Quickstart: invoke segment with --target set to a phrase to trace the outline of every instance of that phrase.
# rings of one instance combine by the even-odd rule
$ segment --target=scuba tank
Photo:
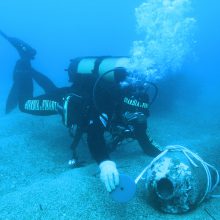
[[[68,69],[67,69],[69,77],[69,81],[73,83],[77,78],[83,75],[88,77],[92,77],[96,78],[96,79],[104,74],[109,71],[110,71],[104,78],[111,81],[118,77],[118,74],[115,74],[115,69],[121,67],[119,68],[127,69],[129,65],[130,59],[129,57],[123,56],[114,57],[112,56],[102,56],[98,57],[79,57],[71,60]]]

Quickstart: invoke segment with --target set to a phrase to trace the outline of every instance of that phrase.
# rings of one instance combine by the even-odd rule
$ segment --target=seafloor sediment
[[[67,163],[71,153],[69,146],[71,140],[68,135],[66,128],[62,125],[61,120],[58,116],[48,117],[36,117],[20,113],[16,111],[8,115],[1,114],[0,121],[0,219],[4,220],[23,219],[40,219],[44,220],[51,219],[123,219],[164,219],[199,220],[220,219],[220,199],[212,199],[206,201],[193,211],[182,215],[170,215],[162,213],[150,206],[145,197],[144,181],[139,183],[135,198],[126,204],[119,204],[111,200],[108,194],[105,190],[97,175],[97,166],[90,158],[86,145],[86,137],[84,137],[80,145],[80,152],[81,158],[87,162],[87,166],[76,169],[69,169]],[[220,168],[220,155],[219,148],[220,138],[218,133],[219,129],[217,121],[210,119],[214,118],[214,113],[203,116],[198,107],[188,112],[180,107],[171,113],[157,114],[153,115],[149,120],[149,129],[154,139],[163,146],[171,144],[181,144],[192,149],[195,153],[196,152],[208,162]],[[123,145],[115,152],[112,154],[112,158],[117,162],[119,171],[127,174],[134,178],[138,175],[143,168],[150,162],[151,158],[143,154],[134,141]],[[219,187],[215,193],[220,193]]]

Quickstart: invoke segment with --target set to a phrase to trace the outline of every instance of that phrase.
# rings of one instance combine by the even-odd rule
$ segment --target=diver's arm
[[[97,118],[96,120],[90,122],[90,124],[88,128],[88,135],[87,139],[90,152],[95,161],[99,164],[103,161],[108,160],[110,159],[104,138],[104,129],[101,123],[100,123]]]
[[[136,124],[134,131],[135,137],[143,151],[148,155],[154,157],[160,154],[161,152],[154,144],[153,140],[149,137],[146,131],[146,125],[144,124],[138,124],[137,126]]]
[[[109,158],[108,152],[104,138],[104,131],[103,127],[99,121],[98,119],[94,121],[96,122],[91,122],[88,129],[88,143],[90,151],[93,157],[99,165],[100,171],[100,176],[101,180],[105,185],[106,188],[108,192],[110,192],[115,189],[115,188],[119,183],[119,175],[115,162],[111,161]]]

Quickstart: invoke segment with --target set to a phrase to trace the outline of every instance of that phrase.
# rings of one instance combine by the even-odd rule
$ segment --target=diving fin
[[[13,83],[11,88],[6,102],[6,106],[5,113],[7,114],[9,113],[19,105],[24,102],[28,99],[33,97],[33,82],[31,74],[27,71],[25,65],[26,65],[26,61],[24,64],[20,61],[18,61],[16,65],[15,69],[13,73]]]
[[[9,38],[5,33],[0,30],[0,35],[2,36],[7,40],[9,40]]]
[[[18,106],[18,87],[16,83],[13,83],[12,87],[10,91],[6,102],[6,106],[5,113],[7,114],[11,112],[13,110]]]
[[[0,30],[0,35],[6,39],[7,40],[8,40],[11,45],[15,47],[19,54],[21,58],[23,58],[34,59],[34,58],[36,54],[37,53],[35,49],[30,46],[30,45],[23,41],[17,38],[12,37],[8,37],[5,33]]]

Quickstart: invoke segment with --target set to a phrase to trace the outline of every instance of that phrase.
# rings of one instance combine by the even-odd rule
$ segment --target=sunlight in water
[[[138,41],[134,41],[131,51],[132,63],[130,68],[137,69],[146,75],[147,78],[151,80],[156,80],[161,78],[167,74],[177,71],[183,64],[187,56],[193,53],[193,46],[195,43],[195,37],[196,21],[192,14],[192,2],[189,0],[148,0],[135,9],[135,13],[137,22],[137,29],[139,33],[143,35],[143,39]]]

